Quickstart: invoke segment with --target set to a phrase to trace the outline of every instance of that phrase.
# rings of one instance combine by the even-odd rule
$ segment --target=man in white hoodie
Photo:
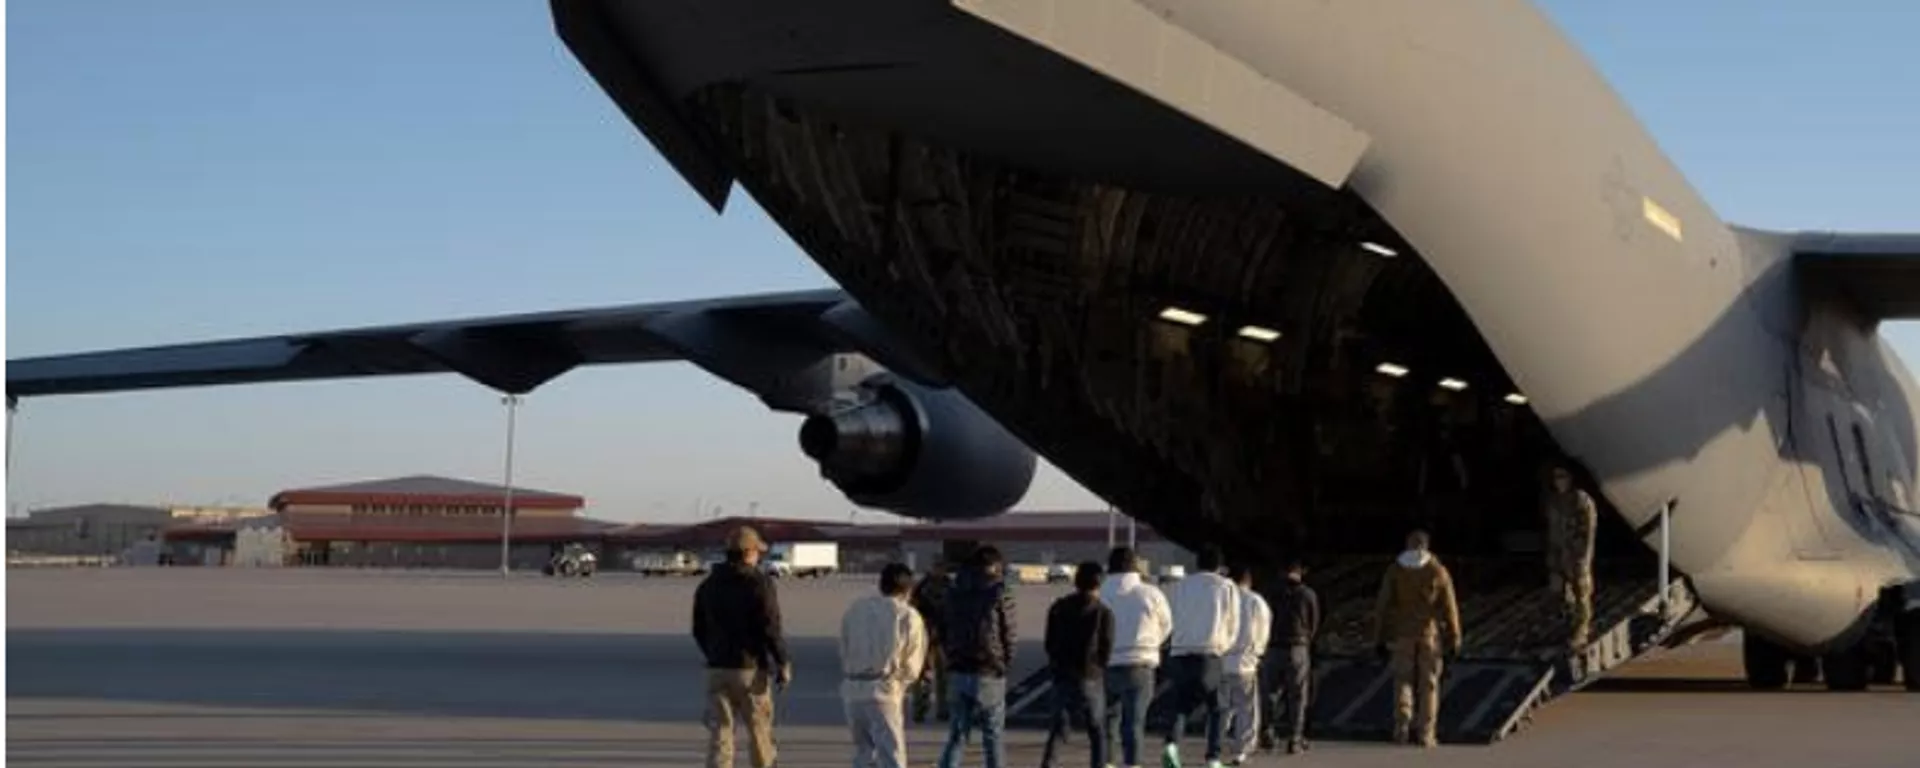
[[[1143,581],[1137,555],[1133,549],[1124,546],[1113,549],[1109,556],[1108,575],[1100,589],[1100,600],[1113,612],[1114,638],[1105,675],[1106,696],[1115,703],[1107,709],[1106,739],[1112,740],[1118,732],[1123,764],[1130,767],[1138,766],[1141,743],[1145,740],[1145,726],[1148,710],[1155,693],[1155,675],[1161,660],[1161,650],[1172,630],[1172,615],[1165,596],[1156,586]],[[1110,740],[1104,754],[1111,756],[1116,753]]]
[[[1174,714],[1166,738],[1162,768],[1181,768],[1178,746],[1187,726],[1187,716],[1196,706],[1205,708],[1206,761],[1210,768],[1220,767],[1222,725],[1224,711],[1223,680],[1223,660],[1238,639],[1241,607],[1240,589],[1219,573],[1223,561],[1219,549],[1209,545],[1196,551],[1196,572],[1180,580],[1169,592],[1174,621],[1168,664],[1169,677],[1174,688]]]
[[[1242,765],[1249,759],[1256,745],[1260,726],[1259,717],[1260,694],[1259,673],[1262,657],[1268,645],[1273,613],[1264,597],[1253,589],[1251,568],[1244,564],[1236,564],[1228,570],[1239,593],[1239,630],[1232,649],[1224,661],[1224,695],[1226,702],[1225,748],[1229,765]]]

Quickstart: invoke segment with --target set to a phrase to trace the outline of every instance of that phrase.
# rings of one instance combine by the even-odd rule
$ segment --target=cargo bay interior
[[[1334,620],[1355,630],[1372,603],[1372,586],[1411,526],[1427,527],[1459,583],[1470,652],[1498,654],[1552,645],[1539,509],[1545,465],[1560,453],[1460,307],[1419,254],[1353,193],[1305,184],[1239,185],[1214,190],[1130,182],[1125,173],[1044,172],[934,135],[877,124],[859,110],[796,99],[790,78],[775,90],[735,82],[702,89],[688,103],[753,198],[831,275],[908,342],[934,360],[979,405],[1082,484],[1183,545],[1216,542],[1234,556],[1271,564],[1292,553],[1312,557]],[[1654,555],[1604,508],[1597,546],[1596,625],[1654,592]],[[1329,650],[1356,650],[1354,632],[1342,631]]]

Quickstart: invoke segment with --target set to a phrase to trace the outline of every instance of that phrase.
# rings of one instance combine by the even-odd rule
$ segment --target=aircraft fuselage
[[[1532,464],[1562,450],[1581,467],[1614,512],[1641,536],[1671,502],[1671,559],[1712,610],[1791,644],[1814,648],[1851,633],[1882,587],[1920,576],[1910,498],[1915,470],[1914,384],[1871,325],[1801,295],[1782,240],[1722,223],[1585,59],[1528,3],[1021,2],[848,0],[803,5],[693,0],[626,4],[554,3],[562,37],[677,169],[716,206],[736,180],[848,291],[1004,425],[1090,488],[1177,540],[1213,540],[1250,556],[1325,545],[1375,521],[1444,525],[1445,511],[1392,511],[1394,503],[1429,496],[1451,450],[1458,488],[1467,504],[1522,503]],[[1519,457],[1463,459],[1462,436],[1539,424],[1546,440]],[[1393,476],[1416,465],[1393,494],[1329,502],[1324,488],[1341,472]],[[1167,306],[1207,316],[1198,327],[1156,320]],[[1279,339],[1252,345],[1241,326],[1274,329]],[[1382,384],[1376,364],[1402,365],[1404,375]],[[1389,424],[1359,413],[1425,413]],[[1857,510],[1865,499],[1894,509],[1878,516]],[[1427,394],[1441,376],[1465,388]]]

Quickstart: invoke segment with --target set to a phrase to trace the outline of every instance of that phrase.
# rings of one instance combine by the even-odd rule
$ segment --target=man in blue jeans
[[[1097,768],[1106,767],[1105,700],[1103,677],[1113,645],[1113,614],[1098,598],[1102,572],[1099,563],[1085,562],[1078,566],[1074,578],[1075,592],[1057,600],[1050,608],[1045,629],[1045,646],[1049,661],[1053,702],[1051,725],[1041,763],[1044,768],[1055,768],[1058,747],[1063,741],[1073,715],[1082,715],[1085,721],[1091,756],[1088,764]]]
[[[1105,693],[1114,704],[1107,711],[1106,739],[1119,737],[1122,765],[1139,767],[1148,709],[1155,693],[1155,674],[1160,664],[1162,648],[1172,630],[1172,617],[1166,598],[1158,588],[1142,579],[1138,557],[1133,549],[1124,546],[1113,549],[1109,558],[1109,573],[1100,587],[1100,600],[1113,614],[1114,642],[1105,673]],[[1108,757],[1115,754],[1110,742],[1104,751]]]
[[[1007,674],[1012,664],[1016,639],[1015,601],[1003,578],[1004,562],[998,549],[984,545],[974,553],[947,596],[942,644],[949,677],[950,732],[939,764],[941,768],[957,768],[972,728],[980,727],[986,768],[1003,768],[1006,750],[1001,739],[1006,715]]]
[[[1196,709],[1204,710],[1206,737],[1205,761],[1210,768],[1219,768],[1222,749],[1221,741],[1225,699],[1223,693],[1223,659],[1238,637],[1241,606],[1239,587],[1218,572],[1223,564],[1219,549],[1205,545],[1196,552],[1196,572],[1178,581],[1168,594],[1174,618],[1167,665],[1174,696],[1174,715],[1167,733],[1162,768],[1182,768],[1178,746],[1186,729],[1189,714]]]

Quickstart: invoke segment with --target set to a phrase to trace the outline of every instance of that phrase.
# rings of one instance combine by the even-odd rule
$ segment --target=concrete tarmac
[[[523,766],[700,765],[704,757],[700,656],[687,635],[693,579],[646,579],[618,574],[568,581],[516,575],[363,571],[112,568],[8,571],[8,763],[55,766]],[[1737,644],[1715,641],[1642,662],[1616,679],[1548,706],[1531,726],[1500,745],[1447,747],[1425,753],[1386,745],[1322,743],[1306,758],[1264,758],[1263,763],[1347,765],[1742,766],[1913,766],[1920,750],[1920,696],[1889,690],[1844,695],[1815,690],[1757,695],[1739,684]],[[797,678],[776,703],[781,766],[846,765],[848,744],[837,698],[835,634],[844,605],[873,588],[870,577],[782,583],[781,595]],[[1063,587],[1020,587],[1021,668],[1037,667],[1045,606]],[[932,724],[912,730],[914,764],[931,764],[944,733]],[[1036,765],[1042,733],[1018,730],[1010,735],[1012,764]],[[1084,764],[1084,738],[1075,738],[1067,765]]]

